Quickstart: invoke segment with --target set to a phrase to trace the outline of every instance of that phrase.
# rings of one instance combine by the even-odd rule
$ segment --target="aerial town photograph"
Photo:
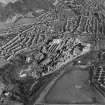
[[[105,105],[105,0],[0,0],[0,105]]]

